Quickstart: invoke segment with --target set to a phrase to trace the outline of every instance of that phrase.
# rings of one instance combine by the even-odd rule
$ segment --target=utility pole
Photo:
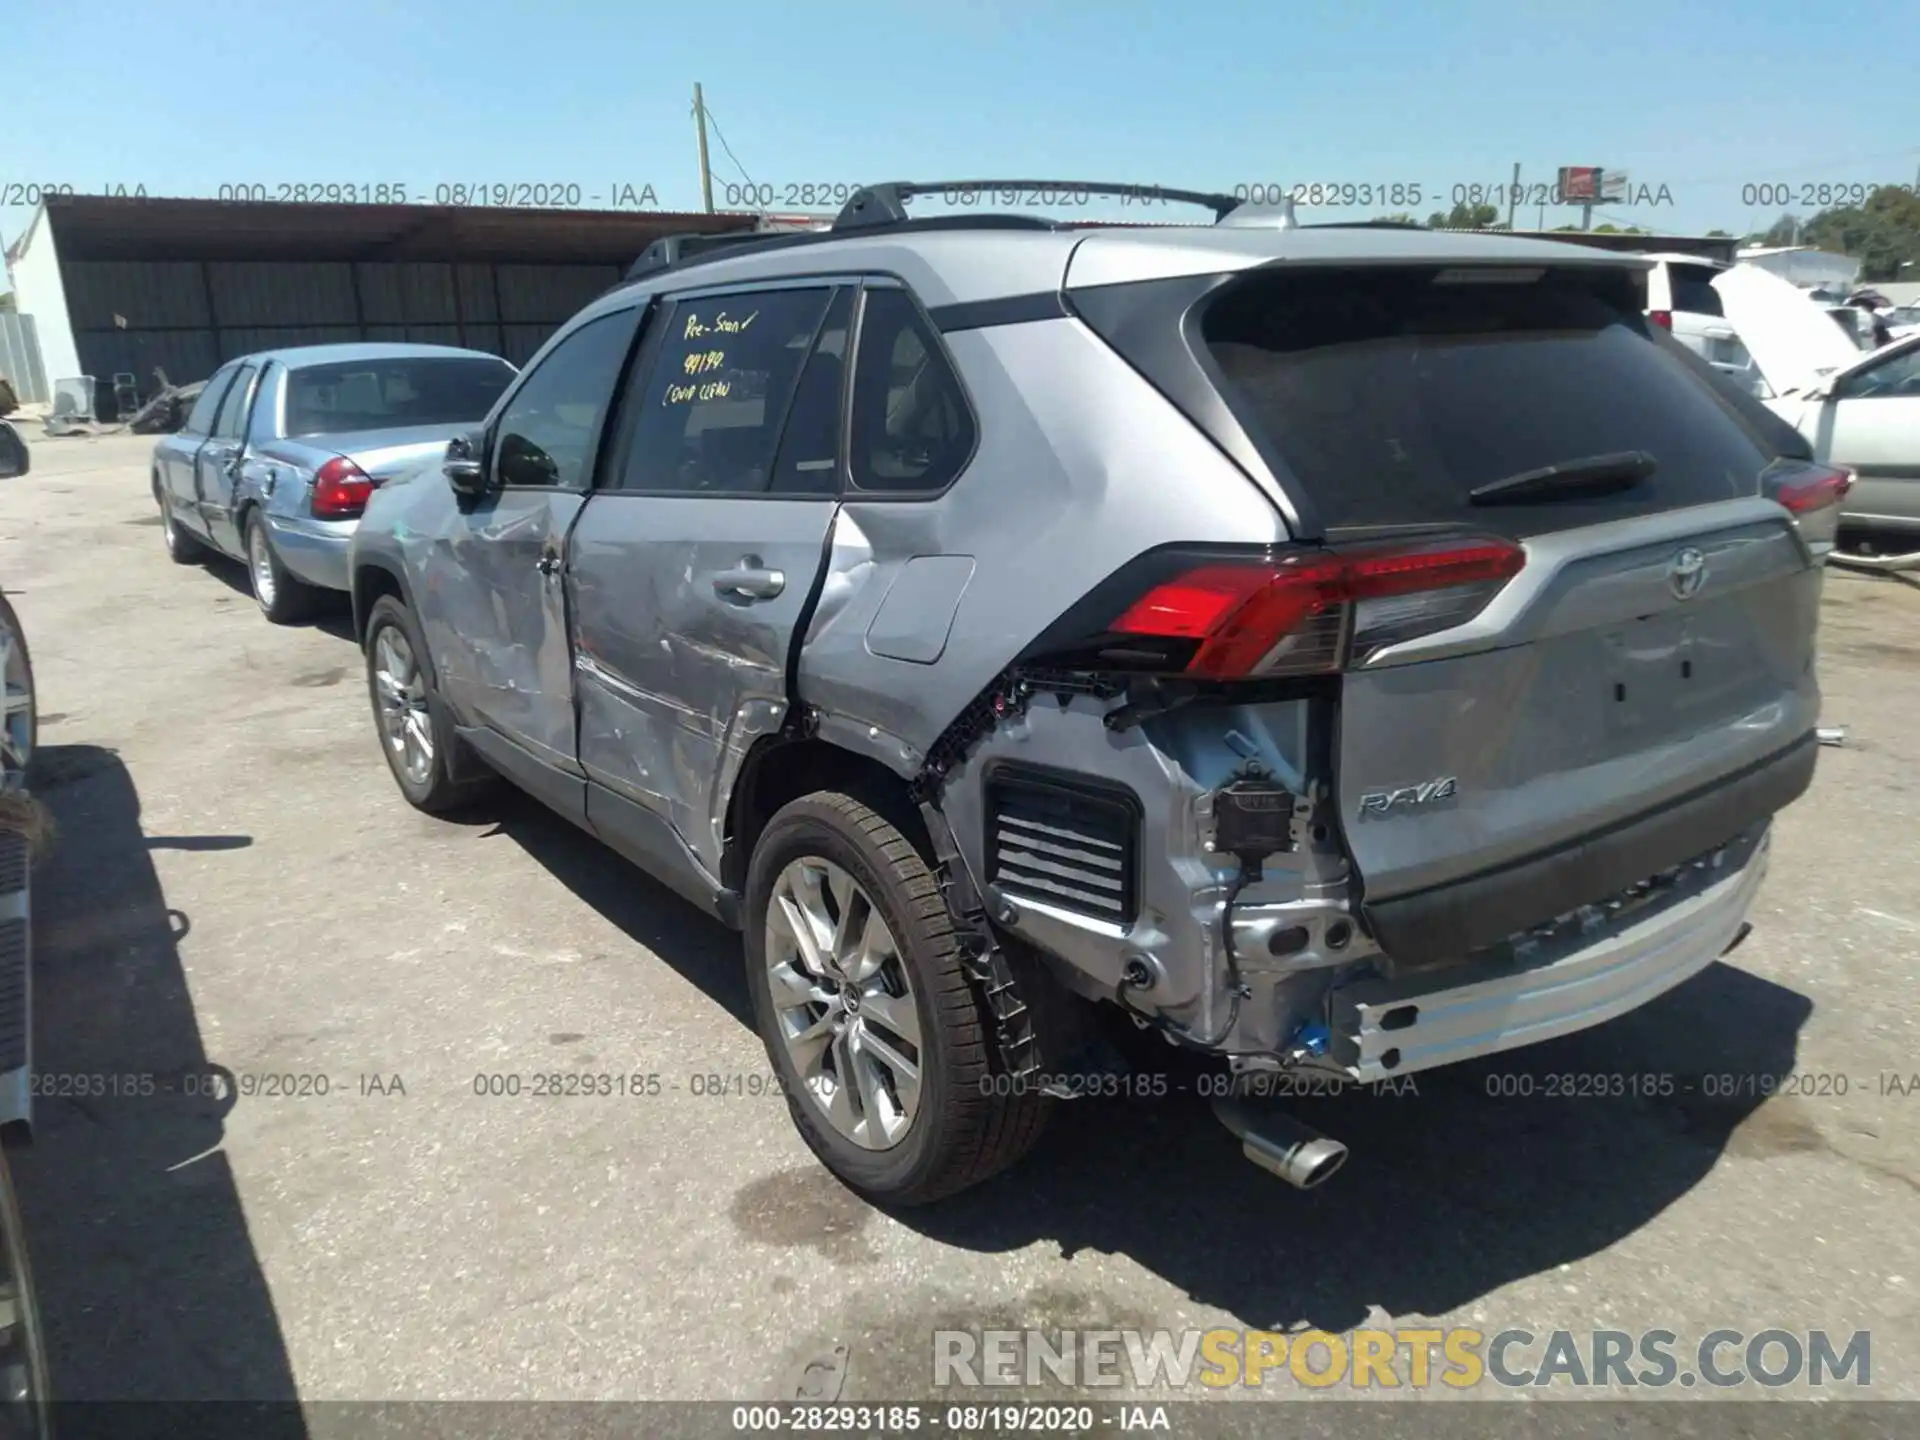
[[[693,105],[697,128],[698,152],[703,208],[709,215],[714,212],[711,174],[709,160],[705,111],[701,83],[695,82],[693,93]]]
[[[1520,162],[1514,164],[1512,185],[1509,190],[1509,198],[1507,218],[1507,228],[1510,233],[1514,227],[1515,211],[1521,178],[1521,169]]]

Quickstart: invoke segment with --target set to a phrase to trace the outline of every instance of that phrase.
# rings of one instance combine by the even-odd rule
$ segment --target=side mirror
[[[442,470],[455,494],[466,499],[477,499],[487,494],[488,486],[483,463],[476,457],[479,447],[475,445],[471,436],[455,436],[447,445]]]
[[[30,469],[30,458],[27,446],[10,423],[0,422],[0,480],[26,475]]]

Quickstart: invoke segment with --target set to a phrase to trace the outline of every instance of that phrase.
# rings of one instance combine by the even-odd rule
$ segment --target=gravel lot
[[[48,1075],[233,1073],[237,1100],[173,1094],[45,1098],[15,1168],[61,1397],[773,1399],[809,1359],[846,1347],[843,1399],[929,1395],[932,1330],[945,1325],[1326,1328],[1381,1324],[1676,1331],[1685,1345],[1714,1328],[1872,1331],[1872,1397],[1920,1398],[1920,1096],[1882,1092],[1918,1072],[1920,586],[1831,574],[1821,663],[1828,723],[1848,727],[1847,746],[1823,751],[1815,789],[1782,819],[1754,934],[1734,956],[1647,1008],[1581,1037],[1418,1080],[1419,1094],[1310,1101],[1310,1118],[1352,1146],[1348,1167],[1323,1189],[1301,1196],[1252,1168],[1197,1099],[1075,1102],[1035,1157],[994,1185],[927,1213],[882,1214],[853,1199],[811,1161],[775,1097],[696,1095],[693,1076],[760,1076],[735,939],[534,803],[510,801],[476,822],[434,822],[407,809],[382,766],[346,621],[277,630],[258,615],[239,567],[177,568],[164,556],[140,437],[30,438],[35,470],[0,489],[0,570],[33,645],[42,713],[40,790],[61,830],[36,883],[36,1063]],[[658,1074],[655,1097],[539,1099],[477,1096],[476,1074]],[[1600,1072],[1677,1076],[1668,1098],[1494,1098],[1492,1078]],[[1807,1094],[1707,1096],[1703,1076],[1802,1077]],[[274,1075],[330,1093],[247,1094],[247,1077]]]

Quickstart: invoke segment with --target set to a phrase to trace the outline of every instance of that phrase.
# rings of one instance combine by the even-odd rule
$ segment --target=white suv
[[[1653,322],[1669,330],[1678,341],[1720,369],[1748,382],[1754,378],[1753,361],[1726,317],[1711,281],[1730,267],[1697,256],[1682,254],[1653,254],[1646,257],[1655,263],[1648,276],[1647,313]]]

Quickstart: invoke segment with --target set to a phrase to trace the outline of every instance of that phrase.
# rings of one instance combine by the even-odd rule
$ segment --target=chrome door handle
[[[786,583],[783,571],[763,567],[755,563],[757,557],[744,557],[740,565],[735,568],[715,573],[712,581],[716,593],[752,600],[774,598],[782,593]]]
[[[561,567],[561,559],[559,555],[551,552],[544,552],[537,562],[537,568],[543,576],[551,576],[557,573]]]

